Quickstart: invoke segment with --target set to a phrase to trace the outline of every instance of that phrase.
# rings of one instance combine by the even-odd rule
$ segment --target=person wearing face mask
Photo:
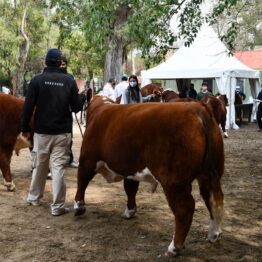
[[[129,84],[127,88],[123,91],[120,104],[128,104],[139,103],[148,102],[153,98],[155,97],[155,94],[152,94],[145,97],[142,97],[142,95],[139,87],[138,82],[137,76],[133,75],[132,74],[129,78]]]
[[[208,92],[208,86],[207,82],[203,82],[202,85],[201,91],[197,94],[196,99],[200,101],[203,97],[210,95],[212,96],[212,94],[209,90]]]
[[[64,56],[62,56],[61,59],[62,59],[61,62],[61,67],[60,65],[62,72],[63,70],[63,74],[64,73],[71,78],[74,79],[74,76],[71,74],[67,72],[68,61],[66,57]]]

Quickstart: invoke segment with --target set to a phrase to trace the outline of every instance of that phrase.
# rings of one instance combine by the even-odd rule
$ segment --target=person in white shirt
[[[102,94],[105,96],[106,96],[114,101],[115,101],[115,92],[113,88],[114,88],[115,84],[115,79],[111,78],[103,88]]]
[[[116,84],[115,90],[115,94],[116,102],[120,102],[123,91],[128,87],[128,75],[124,74],[123,76],[122,74],[121,81],[117,86]]]

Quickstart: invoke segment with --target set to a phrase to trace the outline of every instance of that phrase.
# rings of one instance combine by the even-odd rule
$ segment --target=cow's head
[[[162,97],[163,90],[164,89],[159,86],[155,84],[149,84],[141,88],[141,93],[143,97],[147,96],[151,94],[152,94],[156,95],[151,99],[151,102],[160,102]]]
[[[218,93],[214,96],[219,99],[223,102],[225,106],[229,106],[228,99],[226,94],[222,94]]]
[[[179,96],[175,91],[171,90],[167,89],[169,90],[165,90],[162,94],[163,103],[164,102],[168,102],[172,99],[176,99],[180,97]]]

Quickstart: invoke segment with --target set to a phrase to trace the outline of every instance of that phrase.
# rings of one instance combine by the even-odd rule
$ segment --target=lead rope
[[[83,140],[83,131],[82,130],[78,119],[76,113],[73,114],[75,114],[75,118],[79,127],[79,129]]]

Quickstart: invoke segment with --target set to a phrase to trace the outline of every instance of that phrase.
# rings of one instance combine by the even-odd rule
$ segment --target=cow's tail
[[[203,126],[206,142],[206,148],[204,161],[203,168],[203,173],[207,175],[210,183],[211,187],[219,182],[224,171],[224,154],[223,139],[219,128],[212,113],[210,106],[202,102],[202,106],[206,109],[202,111],[201,117],[203,122]]]

